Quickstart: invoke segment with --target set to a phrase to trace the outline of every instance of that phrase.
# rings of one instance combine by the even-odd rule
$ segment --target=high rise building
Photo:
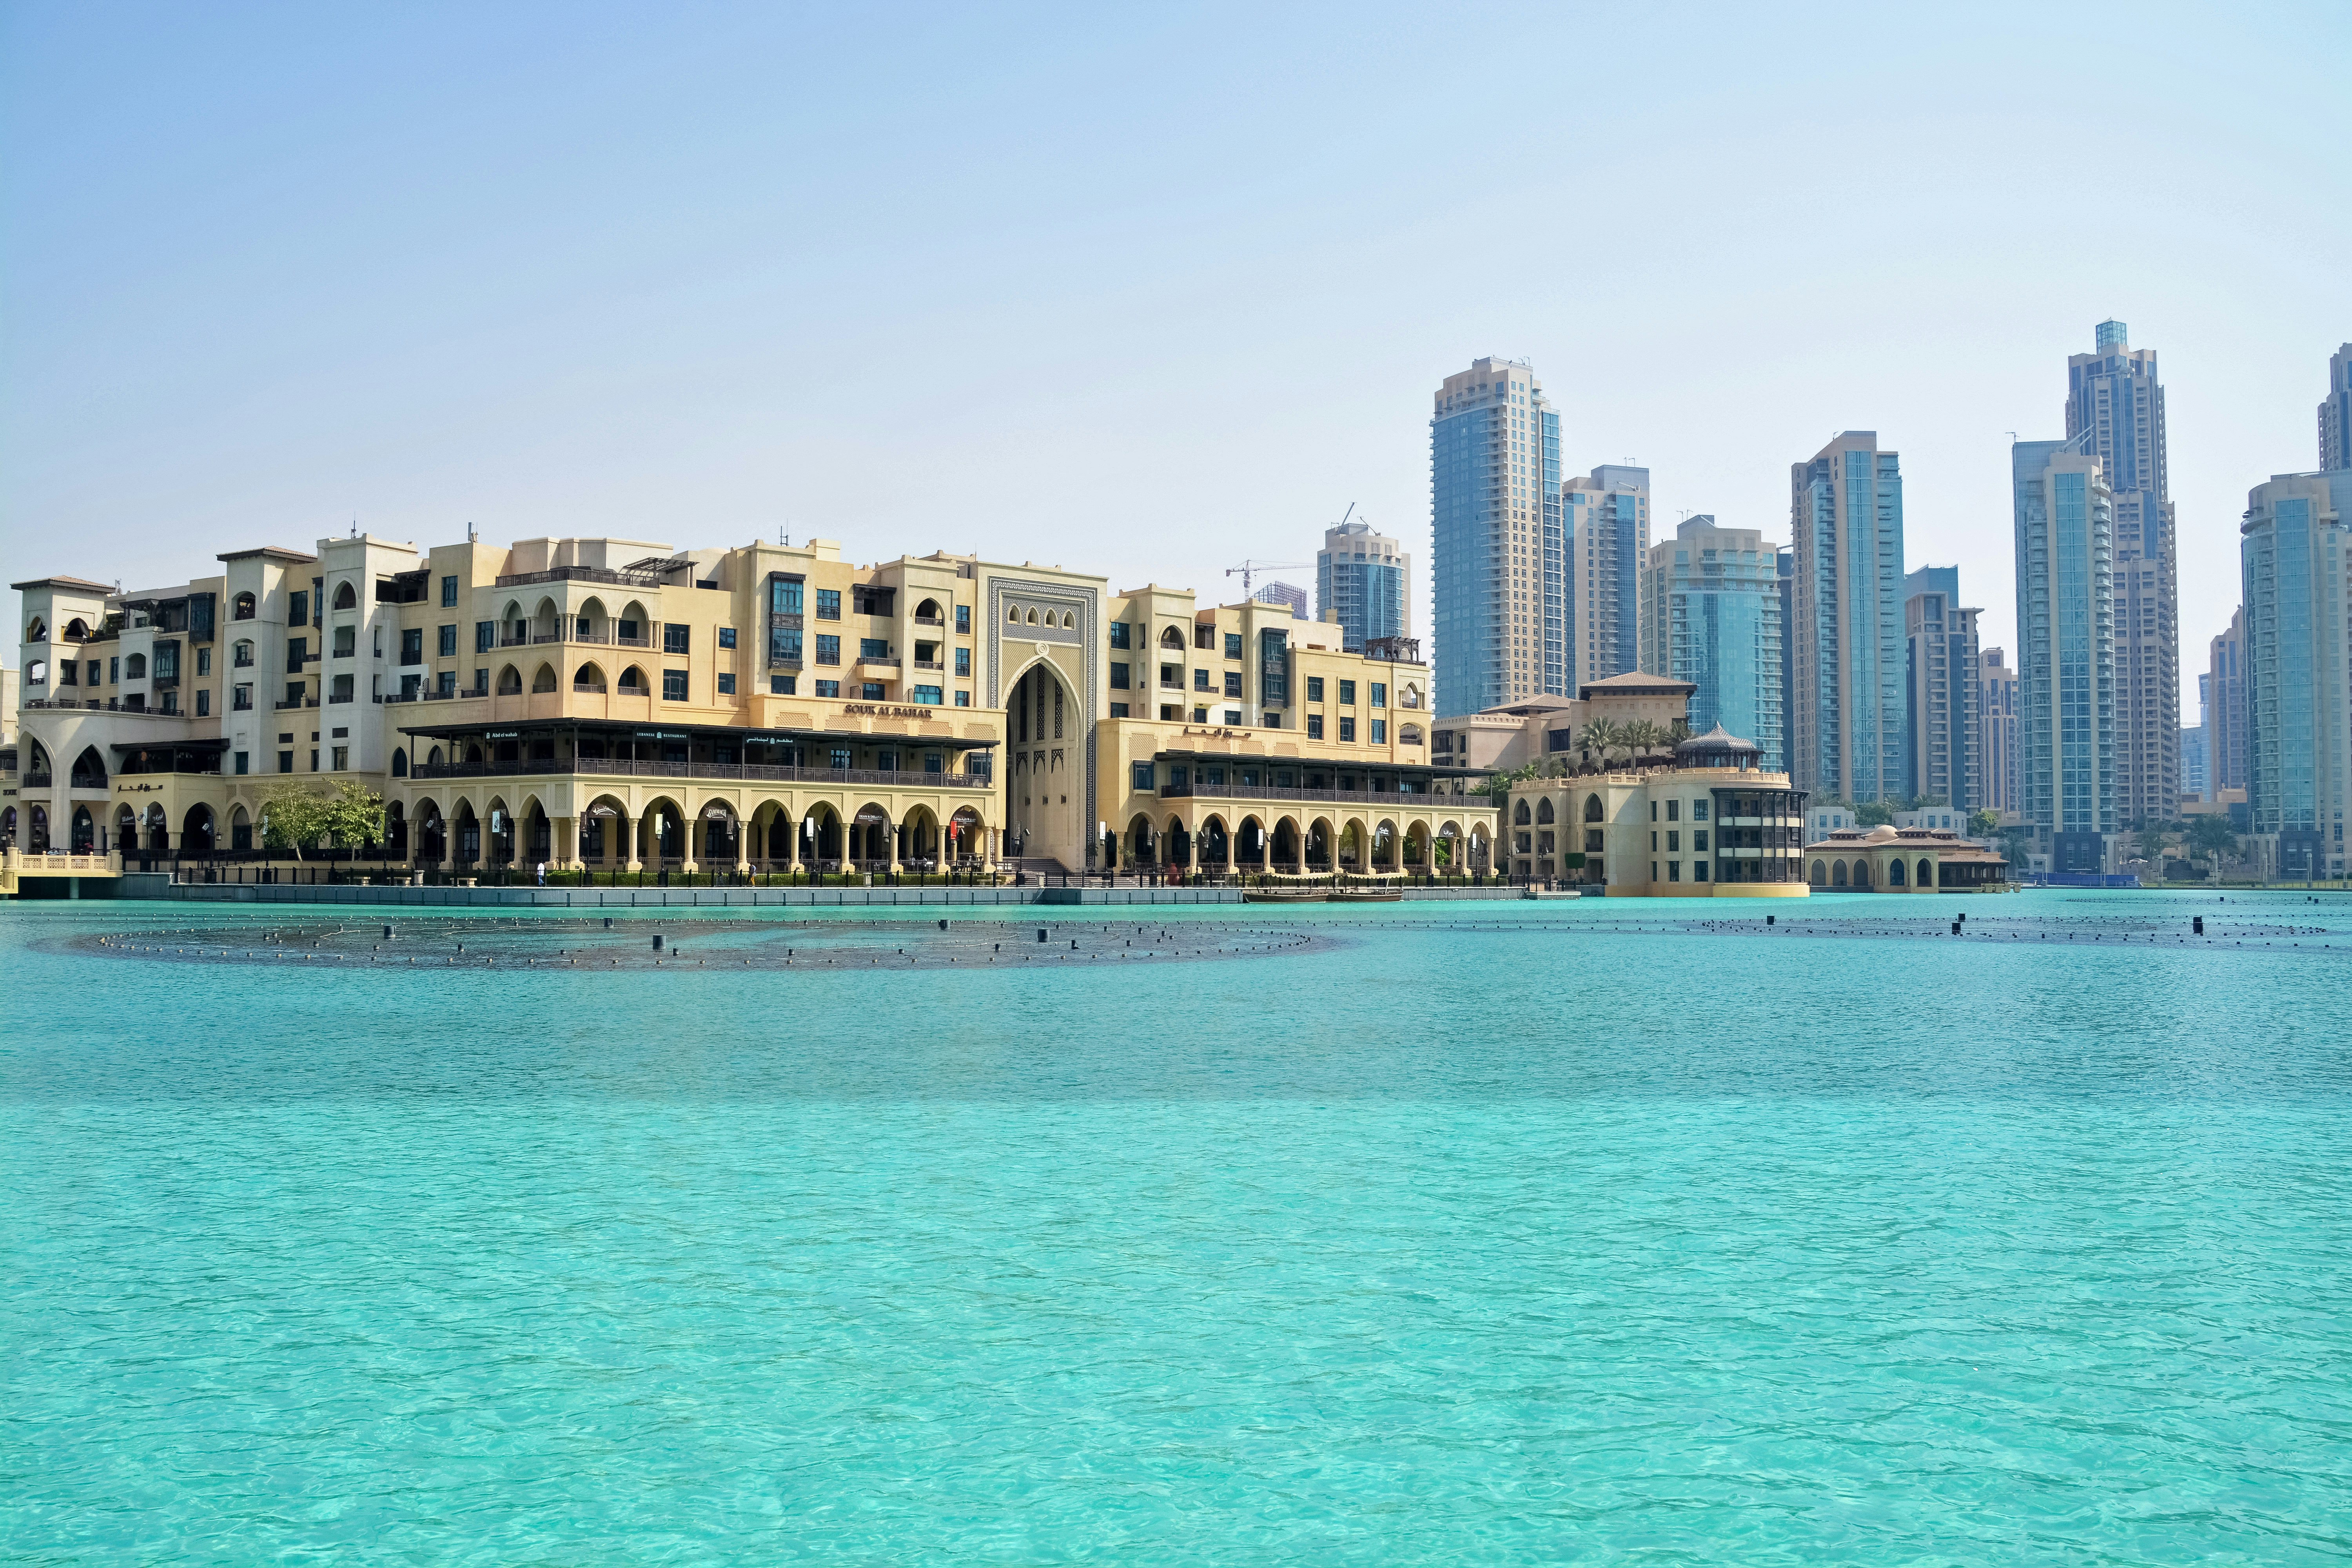
[[[2012,447],[2019,679],[2018,752],[2021,808],[2053,870],[2098,872],[2105,868],[2105,837],[2119,832],[2115,776],[2114,505],[2100,460],[2078,439],[2017,442]]]
[[[1436,711],[1465,714],[1530,695],[1570,693],[1563,579],[1566,555],[1559,510],[1559,423],[1528,364],[1489,356],[1445,380],[1435,397],[1431,430]]]
[[[2066,431],[2100,461],[2114,502],[2115,703],[2116,817],[2126,828],[2147,820],[2168,821],[2177,816],[2180,675],[2178,628],[2178,552],[2174,510],[2168,496],[2165,403],[2155,351],[2131,349],[2125,322],[2110,320],[2095,328],[2095,353],[2069,356]]]
[[[2208,735],[2208,797],[2218,804],[2223,790],[2245,791],[2248,784],[2246,702],[2246,667],[2244,658],[2244,609],[2234,610],[2228,628],[2209,642],[2209,668],[2200,686],[2206,703],[2204,726]]]
[[[1641,579],[1650,550],[1650,471],[1644,468],[1606,464],[1566,484],[1560,496],[1568,544],[1567,617],[1568,668],[1572,688],[1641,668]]]
[[[2329,359],[2329,393],[2318,408],[2321,471],[2352,469],[2352,342],[2344,343]]]
[[[2247,693],[2248,802],[2258,864],[2273,876],[2331,877],[2344,874],[2345,816],[2352,798],[2352,686],[2347,683],[2347,658],[2352,655],[2352,622],[2342,586],[2352,554],[2352,469],[2329,473],[2279,476],[2252,490],[2242,531],[2241,553],[2245,610],[2243,625]]]
[[[1312,619],[1308,595],[1303,588],[1277,581],[1268,584],[1252,595],[1253,602],[1289,607],[1295,619]]]
[[[2204,727],[2201,723],[2197,726],[2184,726],[2181,731],[2181,788],[2184,798],[2205,799],[2207,791],[2207,759]],[[2200,674],[2200,689],[2208,679]]]
[[[1783,661],[1778,553],[1756,530],[1719,528],[1711,515],[1697,515],[1682,522],[1674,538],[1651,547],[1643,581],[1640,619],[1643,649],[1640,670],[1696,686],[1687,709],[1693,731],[1703,734],[1718,725],[1757,745],[1766,772],[1783,772]]]
[[[1924,800],[1939,800],[1960,812],[1973,812],[1980,804],[1978,699],[1978,609],[1960,607],[1957,567],[1929,567],[1914,570],[1905,579],[1906,724],[1909,740],[1905,784],[1906,796]]]
[[[1368,522],[1350,521],[1327,531],[1317,559],[1318,607],[1327,618],[1336,610],[1346,652],[1360,651],[1368,639],[1410,637],[1411,603],[1410,557],[1400,549],[1397,540],[1374,531]]]
[[[1982,650],[1978,679],[1979,744],[1979,776],[1982,792],[1979,807],[2007,816],[2020,811],[2017,770],[2017,720],[2018,683],[2015,672],[2007,667],[2004,649],[1991,648]]]
[[[1795,598],[1795,558],[1791,550],[1782,549],[1776,552],[1776,568],[1781,626],[1780,708],[1782,718],[1783,772],[1790,771],[1789,758],[1793,757],[1794,691]]]
[[[1846,431],[1811,459],[1792,465],[1791,521],[1796,616],[1789,633],[1792,647],[1793,737],[1790,770],[1797,786],[1826,801],[1868,802],[1895,799],[1902,793],[1905,766],[1905,652],[1902,595],[1904,532],[1899,455],[1878,449],[1875,431]]]

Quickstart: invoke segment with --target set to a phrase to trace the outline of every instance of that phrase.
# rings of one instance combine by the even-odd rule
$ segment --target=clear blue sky
[[[1553,7],[939,10],[848,7],[23,5],[0,11],[0,536],[8,578],[67,572],[136,586],[185,579],[229,543],[303,545],[350,525],[419,541],[605,531],[699,545],[824,534],[860,561],[945,546],[1218,591],[1244,556],[1302,561],[1346,505],[1411,541],[1426,585],[1428,393],[1481,353],[1531,358],[1562,415],[1568,468],[1631,458],[1652,467],[1663,526],[1688,509],[1786,539],[1789,466],[1843,427],[1874,427],[1904,454],[1911,563],[1956,562],[1994,641],[2012,624],[2007,435],[2062,435],[2064,360],[2111,314],[2162,355],[2185,557],[2182,623],[2186,685],[2236,599],[2235,524],[2252,483],[2312,466],[2326,355],[2352,334],[2352,218],[2343,91],[2352,8]]]

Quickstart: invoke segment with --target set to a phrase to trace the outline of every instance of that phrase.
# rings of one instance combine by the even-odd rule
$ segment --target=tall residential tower
[[[2080,440],[2017,442],[2012,448],[2019,700],[2017,733],[2021,813],[2036,828],[2037,846],[2057,872],[2099,872],[2105,868],[2105,837],[2121,831],[2116,807],[2115,750],[2114,504],[2100,459]]]
[[[2347,563],[2352,563],[2352,470],[2279,476],[2252,490],[2242,530],[2247,712],[2248,801],[2258,860],[2271,877],[2340,877],[2345,866],[2345,817],[2352,804],[2352,681],[2347,681],[2347,656],[2352,656],[2352,620],[2343,590]]]
[[[1560,497],[1568,543],[1567,636],[1570,688],[1643,668],[1641,578],[1650,552],[1650,472],[1646,468],[1606,464],[1564,485]]]
[[[1906,579],[1906,716],[1909,747],[1905,792],[1908,797],[1941,801],[1961,812],[1973,812],[1983,804],[1979,739],[1979,609],[1960,606],[1957,567],[1927,567],[1909,573]]]
[[[1899,457],[1879,449],[1874,431],[1846,431],[1810,459],[1792,466],[1791,521],[1796,615],[1787,634],[1791,639],[1793,719],[1790,771],[1796,786],[1825,801],[1875,802],[1901,795],[1906,766],[1905,631],[1903,616],[1904,530]]]
[[[1718,725],[1755,743],[1766,772],[1783,772],[1783,660],[1779,552],[1755,530],[1718,528],[1713,516],[1698,515],[1681,522],[1675,538],[1651,547],[1643,589],[1641,670],[1694,684],[1686,718],[1693,731],[1704,733]]]
[[[2328,395],[2319,406],[2320,469],[2326,471],[2352,469],[2352,342],[2344,343],[2330,358]]]
[[[1368,522],[1351,521],[1327,531],[1317,558],[1318,610],[1327,616],[1336,611],[1346,652],[1360,652],[1369,639],[1409,637],[1412,597],[1409,559],[1395,539],[1374,531]]]
[[[1445,381],[1434,398],[1431,440],[1436,712],[1468,713],[1532,695],[1569,693],[1563,587],[1565,551],[1560,521],[1559,419],[1526,363],[1488,356]]]
[[[2155,351],[2131,349],[2125,322],[2110,320],[2096,327],[2094,353],[2069,356],[2066,433],[2099,459],[2114,501],[2114,622],[2116,810],[2123,826],[2174,818],[2179,805],[2179,655],[2177,618],[2179,558],[2173,506],[2168,498],[2165,404]]]

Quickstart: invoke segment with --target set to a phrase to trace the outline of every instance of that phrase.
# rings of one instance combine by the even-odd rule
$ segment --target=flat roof
[[[277,546],[263,546],[251,549],[219,553],[215,558],[223,562],[228,562],[259,557],[303,563],[315,563],[318,557],[310,553]]]
[[[93,582],[68,575],[58,575],[28,581],[11,583],[11,590],[21,591],[47,587],[67,587],[96,591],[102,595],[110,595],[114,591],[111,584]]]

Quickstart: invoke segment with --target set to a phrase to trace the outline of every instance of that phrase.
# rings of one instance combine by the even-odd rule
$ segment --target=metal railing
[[[1318,789],[1284,786],[1188,783],[1160,786],[1157,793],[1162,799],[1196,798],[1250,800],[1257,799],[1330,803],[1353,803],[1373,798],[1433,803],[1468,797],[1442,796],[1424,791],[1373,789]]]
[[[582,566],[564,566],[531,573],[501,575],[494,578],[494,585],[500,588],[516,587],[563,581],[581,581],[646,588],[661,587],[660,578],[656,574]]]
[[[558,774],[572,774],[835,784],[861,784],[896,788],[990,789],[990,775],[907,770],[841,769],[740,763],[650,762],[592,757],[454,763],[417,763],[411,775],[419,780]]]

